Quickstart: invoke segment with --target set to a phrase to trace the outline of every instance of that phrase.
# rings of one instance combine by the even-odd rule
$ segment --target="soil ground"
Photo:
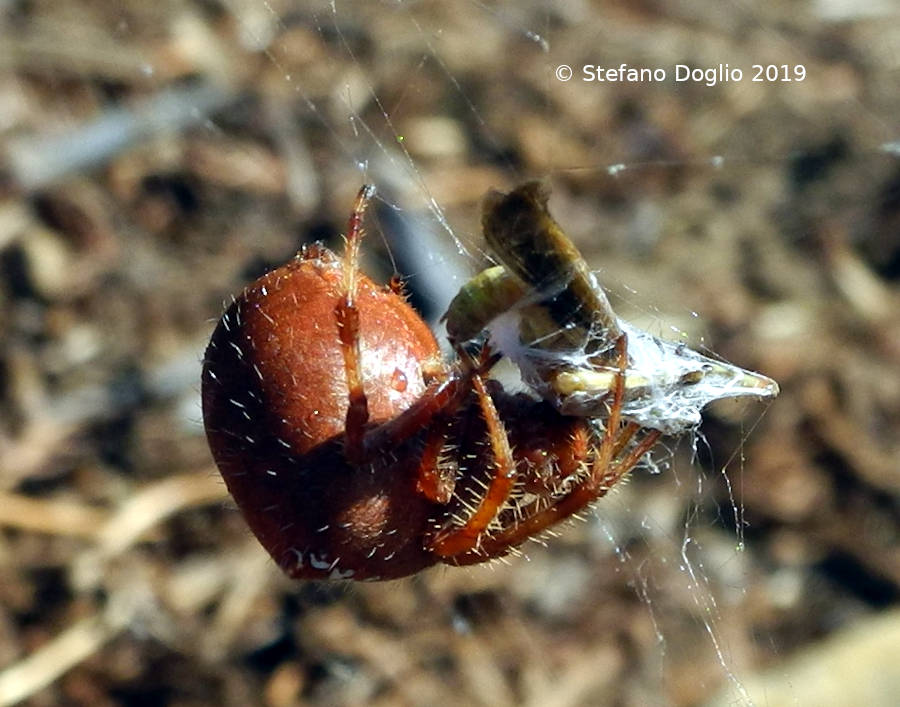
[[[0,705],[501,705],[892,704],[898,691],[900,436],[900,16],[889,2],[707,3],[299,3],[274,0],[80,2],[0,2],[0,673]],[[436,321],[453,289],[482,263],[478,219],[482,194],[538,176],[553,186],[551,208],[599,273],[621,315],[777,379],[783,391],[773,403],[721,404],[710,410],[698,436],[668,441],[655,452],[663,472],[640,470],[581,522],[508,562],[472,569],[435,569],[401,582],[368,585],[297,583],[283,577],[250,535],[214,469],[200,423],[199,376],[203,350],[225,300],[313,239],[338,247],[350,203],[364,178],[376,182],[384,200],[371,216],[364,268],[382,282],[399,270],[426,316]],[[581,66],[618,66],[666,69],[663,82],[582,81]],[[732,70],[728,82],[675,82],[677,64]],[[798,80],[753,82],[753,64],[770,65]],[[553,74],[562,63],[575,68],[568,82]]]

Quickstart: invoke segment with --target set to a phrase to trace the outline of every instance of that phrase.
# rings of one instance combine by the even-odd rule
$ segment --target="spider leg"
[[[365,427],[369,418],[368,401],[364,390],[361,365],[360,324],[359,311],[355,305],[356,289],[356,275],[358,271],[359,249],[363,234],[362,222],[365,209],[375,192],[374,185],[364,185],[359,191],[348,223],[343,268],[343,293],[335,307],[335,312],[348,390],[348,406],[345,423],[345,454],[352,463],[361,463],[364,458],[364,443]]]
[[[441,453],[449,436],[453,418],[447,415],[440,415],[435,418],[434,426],[430,431],[418,466],[417,491],[430,500],[436,503],[445,504],[450,501],[455,485],[455,478],[441,469],[440,464]]]
[[[434,417],[433,427],[429,431],[418,467],[417,491],[423,494],[427,499],[440,504],[447,504],[452,496],[456,481],[454,469],[441,469],[440,457],[453,426],[453,415],[463,400],[460,396],[446,405],[446,411]],[[492,353],[486,344],[482,347],[479,363],[474,363],[468,355],[459,349],[460,359],[464,365],[461,381],[467,384],[475,376],[480,376],[487,373],[502,356]],[[459,392],[465,392],[465,387],[460,385]],[[490,405],[494,406],[492,400],[487,396]]]
[[[483,378],[502,356],[491,352],[488,344],[483,344],[479,360],[476,364],[462,349],[457,349],[463,366],[455,381],[456,385],[454,397],[446,402],[442,408],[442,412],[433,415],[433,426],[429,431],[418,467],[416,490],[429,500],[441,504],[447,504],[452,497],[456,482],[454,469],[442,469],[440,457],[454,424],[453,416],[462,402],[470,382],[475,386],[482,406],[489,405],[493,412],[486,412],[485,417],[491,415],[502,428],[497,412],[489,395],[484,388]],[[506,447],[510,446],[506,439]]]
[[[442,529],[429,543],[428,549],[441,557],[450,557],[466,553],[475,549],[489,524],[493,521],[511,493],[516,477],[516,467],[507,434],[493,401],[486,388],[480,372],[476,369],[471,372],[471,378],[485,421],[494,461],[494,472],[491,480],[486,489],[479,506],[462,526]],[[483,351],[482,360],[486,360],[486,351]]]
[[[659,430],[650,430],[629,452],[624,458],[615,461],[640,429],[638,423],[630,422],[621,427],[621,413],[624,397],[624,387],[627,362],[626,338],[623,334],[616,342],[618,372],[614,382],[609,416],[602,440],[595,451],[589,475],[565,495],[549,506],[528,517],[521,522],[483,540],[478,553],[469,553],[464,557],[457,558],[460,564],[483,561],[485,555],[498,556],[551,526],[577,513],[594,501],[607,493],[621,478],[625,476],[656,443],[661,435]]]

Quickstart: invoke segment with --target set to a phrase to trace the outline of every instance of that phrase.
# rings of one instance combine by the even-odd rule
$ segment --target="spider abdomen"
[[[228,487],[256,536],[285,571],[296,577],[378,577],[410,574],[435,561],[422,547],[421,538],[433,505],[415,494],[415,465],[409,462],[417,440],[408,440],[390,455],[374,457],[362,465],[349,464],[344,453],[344,433],[349,394],[335,312],[341,293],[342,263],[331,251],[314,246],[287,264],[268,273],[244,290],[222,317],[205,356],[202,386],[204,421],[211,449]],[[427,386],[426,378],[441,370],[439,349],[431,331],[401,296],[357,273],[355,303],[360,313],[360,346],[364,386],[372,426],[396,417],[421,397]]]

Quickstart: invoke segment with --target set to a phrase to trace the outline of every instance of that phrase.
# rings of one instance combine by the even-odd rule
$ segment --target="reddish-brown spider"
[[[596,395],[590,415],[562,415],[550,400],[509,393],[485,377],[498,358],[484,345],[471,357],[457,339],[458,360],[444,363],[432,332],[406,302],[397,286],[380,287],[358,270],[363,213],[374,189],[363,187],[350,217],[343,259],[320,245],[307,246],[294,260],[258,279],[229,307],[215,331],[205,357],[202,386],[204,421],[212,452],[229,489],[254,533],[286,574],[296,578],[390,579],[409,575],[434,564],[467,565],[503,556],[526,540],[586,508],[627,474],[654,445],[662,432],[622,418],[628,385],[626,335],[618,332],[597,355],[607,362],[609,393]],[[470,290],[450,310],[455,330],[481,327],[480,309],[497,309],[489,287]],[[506,195],[493,195],[484,218],[517,212],[516,199],[533,202],[536,187],[532,183]],[[528,226],[525,216],[511,228]],[[534,207],[545,212],[546,197]]]

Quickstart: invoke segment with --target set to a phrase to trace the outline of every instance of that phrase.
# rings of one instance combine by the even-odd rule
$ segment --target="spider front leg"
[[[589,474],[570,491],[550,505],[503,531],[483,540],[478,555],[471,553],[460,559],[462,564],[481,561],[485,555],[499,556],[533,536],[582,510],[598,498],[603,496],[636,465],[645,454],[655,445],[662,433],[658,430],[650,430],[623,458],[617,459],[641,428],[634,421],[621,426],[621,412],[624,400],[625,382],[627,367],[627,339],[623,334],[616,342],[616,360],[617,370],[613,385],[609,416],[601,442],[594,450],[594,455]]]
[[[362,222],[365,210],[375,191],[374,185],[364,185],[359,191],[349,218],[343,267],[343,293],[335,307],[335,312],[348,390],[348,405],[345,423],[345,452],[349,461],[357,464],[363,462],[365,455],[364,442],[365,428],[369,418],[368,401],[364,390],[361,364],[360,325],[359,311],[355,303],[356,291],[356,278],[359,262],[359,249],[363,234]]]

